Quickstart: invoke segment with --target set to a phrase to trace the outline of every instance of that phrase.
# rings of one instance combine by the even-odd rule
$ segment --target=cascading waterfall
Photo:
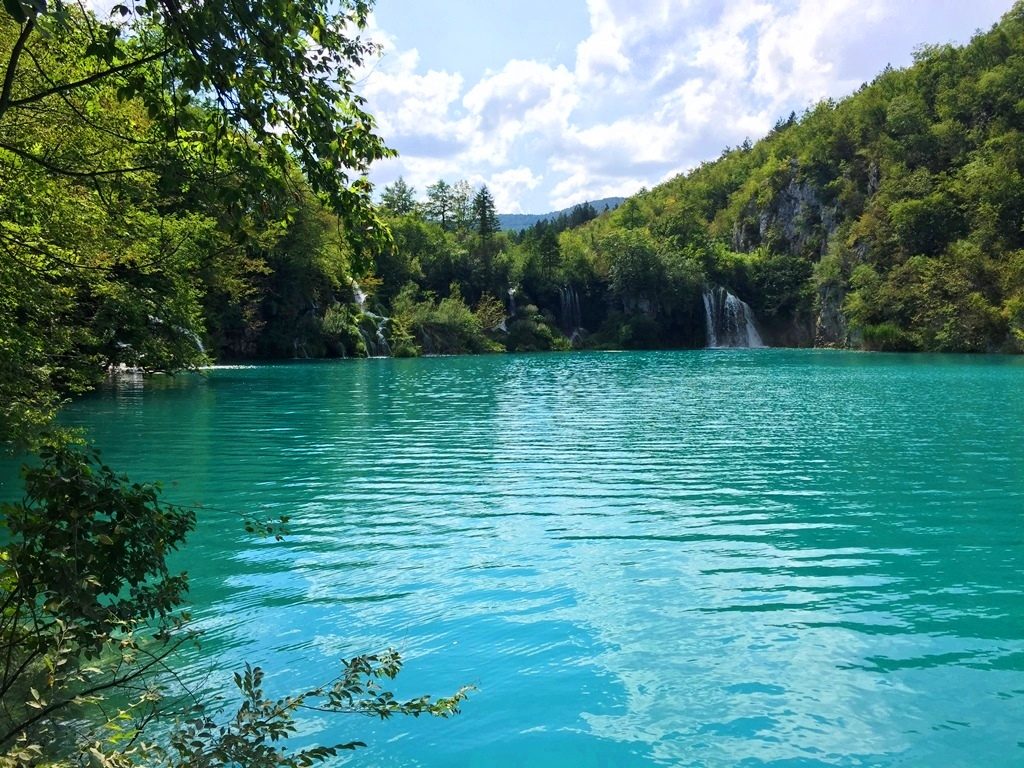
[[[168,325],[162,318],[149,314],[148,319],[151,324],[170,327],[176,333],[189,339],[189,340],[200,354],[205,355],[206,351],[201,339],[194,331],[186,327],[174,324]]]
[[[572,286],[566,286],[559,289],[560,301],[560,319],[563,331],[569,336],[576,336],[582,326],[582,316],[580,302],[578,294]]]
[[[352,284],[354,301],[359,312],[359,317],[357,327],[364,344],[368,357],[390,357],[392,352],[386,337],[386,330],[389,318],[373,313],[366,308],[367,296],[361,289],[358,283],[353,279]]]
[[[365,312],[365,307],[367,296],[361,289],[358,283],[353,279],[352,285],[354,300],[360,312],[361,313]]]
[[[707,332],[707,347],[712,348],[735,347],[765,347],[754,323],[754,314],[750,306],[721,286],[705,287],[703,295]]]
[[[509,297],[508,308],[509,314],[511,318],[514,318],[517,312],[517,308],[515,299],[516,291],[516,287],[510,287],[507,292]]]

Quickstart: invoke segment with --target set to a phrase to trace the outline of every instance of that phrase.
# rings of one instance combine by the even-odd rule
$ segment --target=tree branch
[[[52,173],[76,178],[91,179],[96,177],[150,170],[155,170],[159,166],[153,165],[147,165],[114,169],[106,169],[91,171],[77,171],[58,166],[41,157],[14,146],[0,142],[0,149],[8,151],[24,159],[35,163]]]
[[[0,120],[12,104],[10,97],[20,57],[28,39],[35,27],[36,19],[34,13],[26,22],[12,49],[0,94]]]
[[[8,107],[17,107],[36,102],[53,95],[62,93],[91,84],[105,78],[157,60],[169,54],[173,49],[168,47],[142,58],[95,73],[83,79],[55,86],[27,97],[10,101]]]
[[[158,656],[153,656],[150,661],[131,672],[119,677],[121,664],[115,669],[111,678],[105,681],[85,688],[77,693],[73,697],[59,700],[44,706],[31,716],[26,718],[21,723],[15,723],[0,739],[1,746],[31,726],[47,717],[55,711],[72,704],[77,698],[89,696],[124,685],[139,678],[177,649],[185,640],[180,639]]]
[[[65,105],[74,112],[82,122],[98,131],[102,132],[128,143],[144,145],[148,144],[152,145],[154,142],[141,140],[131,136],[123,135],[113,130],[100,125],[89,119],[64,92],[60,92],[61,98]],[[32,51],[28,50],[26,52],[41,77],[54,87],[58,87],[56,83],[49,77],[44,68]]]

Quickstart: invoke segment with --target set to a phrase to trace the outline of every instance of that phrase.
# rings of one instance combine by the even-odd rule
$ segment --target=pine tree
[[[500,229],[493,198],[485,184],[480,189],[475,196],[472,203],[475,228],[482,243],[488,242]]]

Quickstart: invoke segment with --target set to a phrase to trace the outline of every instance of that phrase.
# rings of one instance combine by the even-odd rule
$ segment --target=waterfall
[[[206,351],[201,339],[195,332],[188,328],[180,326],[174,326],[174,329],[190,340],[193,345],[201,355],[205,355]]]
[[[516,301],[515,303],[516,288],[511,286],[508,290],[509,304],[509,313],[510,317],[514,318],[517,312]]]
[[[386,329],[389,318],[371,312],[366,307],[368,296],[354,279],[352,283],[353,296],[359,315],[357,323],[359,334],[365,346],[367,357],[390,357],[392,352],[386,337]]]
[[[389,318],[364,311],[361,316],[358,328],[367,353],[367,357],[390,357],[392,353],[385,334],[386,329]]]
[[[578,294],[572,286],[567,286],[559,289],[560,301],[560,319],[563,331],[569,336],[576,336],[582,325],[582,318],[580,302]]]
[[[359,285],[355,280],[352,280],[352,287],[354,300],[360,312],[361,313],[365,312],[365,307],[367,296],[362,290]]]
[[[754,314],[750,306],[721,286],[705,288],[703,295],[707,332],[707,346],[711,348],[734,347],[765,347],[754,323]]]
[[[151,324],[170,327],[176,333],[189,339],[192,344],[201,355],[205,355],[206,351],[201,339],[194,331],[189,328],[179,325],[166,323],[162,318],[149,314],[148,319]]]

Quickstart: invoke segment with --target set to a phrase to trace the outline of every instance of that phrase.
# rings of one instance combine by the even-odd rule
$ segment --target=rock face
[[[763,244],[777,250],[819,258],[825,253],[830,239],[838,227],[840,215],[837,206],[827,204],[819,187],[810,180],[801,179],[797,162],[792,159],[787,170],[771,182],[772,191],[767,201],[763,201],[765,189],[749,201],[733,233],[733,250],[748,252]]]
[[[837,287],[829,285],[819,290],[818,297],[818,311],[815,323],[814,336],[814,346],[840,348],[848,346],[849,336],[847,322],[842,310],[842,302],[844,298]]]
[[[841,222],[842,215],[838,205],[830,204],[825,193],[813,180],[801,178],[799,164],[792,159],[787,168],[770,181],[770,189],[763,189],[749,201],[733,231],[732,246],[735,251],[749,252],[763,245],[775,252],[782,252],[816,261],[826,254]],[[811,343],[815,346],[844,347],[849,343],[847,321],[842,311],[843,295],[838,287],[826,286],[818,290],[815,317],[809,322],[807,316],[794,318],[790,328],[772,328],[772,341],[788,345],[805,345]]]

